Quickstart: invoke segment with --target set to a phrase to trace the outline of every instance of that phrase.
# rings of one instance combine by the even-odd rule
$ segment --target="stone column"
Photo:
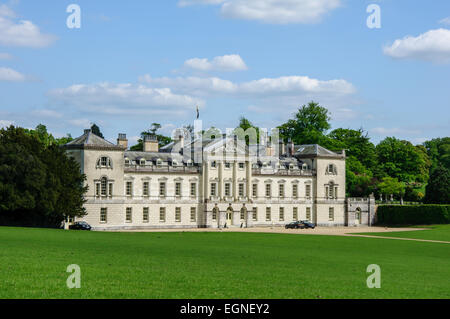
[[[222,200],[224,197],[224,192],[223,187],[224,189],[223,175],[224,163],[222,160],[219,164],[219,176],[218,195],[220,200]]]
[[[233,184],[232,182],[233,187],[233,191],[232,193],[235,201],[236,201],[238,197],[237,194],[237,166],[238,164],[236,160],[233,163]]]
[[[208,194],[209,188],[208,171],[208,164],[205,160],[203,163],[203,175],[204,179],[203,188],[204,189],[203,196],[204,194],[203,199],[205,200],[209,198]]]
[[[246,194],[249,201],[249,203],[252,197],[251,183],[252,173],[252,169],[250,160],[249,159],[246,163],[246,177],[247,181],[246,186]]]

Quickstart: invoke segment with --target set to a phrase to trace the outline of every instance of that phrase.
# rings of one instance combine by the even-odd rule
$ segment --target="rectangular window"
[[[211,162],[211,168],[216,168],[217,166],[217,165],[216,161],[212,161],[214,162]]]
[[[241,209],[240,214],[240,218],[241,220],[245,220],[245,216],[246,210],[245,209]]]
[[[100,183],[97,183],[95,184],[96,188],[96,196],[99,197],[100,195]]]
[[[271,197],[271,184],[266,184],[266,197]]]
[[[211,196],[216,196],[217,192],[217,188],[216,190],[217,184],[215,183],[211,183]]]
[[[217,220],[217,216],[218,210],[219,209],[215,208],[212,210],[212,218],[214,221]]]
[[[148,207],[144,207],[143,210],[143,221],[144,223],[148,223],[149,221],[149,209]]]
[[[239,163],[239,169],[244,169],[245,166],[244,163]]]
[[[176,197],[180,197],[181,195],[181,184],[182,183],[179,182],[175,183],[175,195]]]
[[[333,198],[333,186],[329,187],[327,187],[329,194],[328,195],[330,199]]]
[[[143,196],[149,196],[149,182],[144,182],[143,185]]]
[[[107,208],[101,208],[100,213],[100,223],[107,223]]]
[[[132,221],[132,209],[133,208],[130,207],[126,208],[126,221],[127,223],[131,223]]]
[[[113,195],[113,183],[109,183],[108,192],[109,197],[112,197]]]
[[[271,221],[271,209],[270,207],[266,207],[266,221]]]
[[[280,198],[284,198],[285,196],[285,191],[284,193],[285,186],[284,184],[280,184],[279,187],[279,196]]]
[[[126,195],[128,196],[132,196],[132,182],[126,182]]]
[[[160,197],[165,197],[166,195],[166,184],[165,182],[161,182],[159,186],[160,186],[159,189],[159,193]]]
[[[258,186],[257,184],[253,184],[252,189],[252,196],[255,198],[257,198],[257,186]]]
[[[229,197],[230,195],[231,197],[231,184],[229,183],[225,183],[225,196]]]
[[[311,185],[306,185],[306,190],[305,192],[306,198],[309,198],[307,199],[311,198]]]
[[[311,209],[312,208],[308,207],[306,209],[306,219],[309,221],[311,221]]]
[[[337,199],[338,199],[338,189],[337,185],[334,189],[334,198]]]
[[[253,216],[253,221],[257,221],[258,220],[257,211],[257,207],[255,207],[253,208],[253,212],[252,216],[253,214],[252,218]]]
[[[166,220],[166,211],[165,207],[160,207],[160,222],[165,222]]]
[[[190,192],[190,193],[192,197],[196,197],[197,192],[196,188],[197,190],[197,184],[195,183],[191,183]]]
[[[231,163],[229,162],[225,162],[225,167],[226,169],[230,169],[231,167]]]
[[[190,212],[190,218],[191,222],[196,222],[196,207],[191,207]]]
[[[298,185],[296,184],[295,183],[292,187],[292,194],[293,198],[298,198]]]
[[[279,219],[280,221],[284,221],[285,217],[284,216],[284,207],[280,207],[279,212]]]
[[[335,208],[331,207],[329,209],[329,221],[334,221],[334,209]]]
[[[181,207],[176,207],[175,210],[175,221],[177,222],[181,222]]]
[[[293,210],[293,220],[296,221],[298,220],[298,207],[294,207]]]
[[[106,178],[102,178],[101,183],[101,194],[102,196],[106,196],[107,194],[107,180]]]
[[[243,197],[245,196],[244,185],[243,183],[240,183],[238,187],[240,188],[238,188],[239,192],[239,197]]]

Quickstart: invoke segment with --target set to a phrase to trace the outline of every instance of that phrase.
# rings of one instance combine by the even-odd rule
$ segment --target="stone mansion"
[[[86,175],[88,188],[85,206],[88,215],[76,220],[88,222],[95,230],[186,228],[209,228],[267,226],[280,226],[296,220],[308,220],[320,226],[341,226],[370,225],[374,217],[374,203],[372,199],[346,199],[345,151],[336,153],[317,145],[296,145],[292,143],[272,145],[262,139],[257,145],[249,145],[233,136],[223,136],[219,138],[199,139],[187,142],[182,136],[160,149],[157,140],[149,136],[144,139],[142,152],[128,151],[128,142],[125,134],[119,134],[116,145],[86,130],[83,134],[64,146],[67,153],[79,162],[82,173]]]

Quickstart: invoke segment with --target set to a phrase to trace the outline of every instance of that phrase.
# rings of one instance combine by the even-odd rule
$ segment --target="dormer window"
[[[192,160],[188,160],[187,162],[187,166],[191,167],[192,165],[193,167],[193,161]]]
[[[295,168],[294,164],[291,163],[289,166],[289,169],[293,170]]]
[[[162,160],[161,159],[157,159],[156,163],[158,167],[159,166],[162,166]]]
[[[102,157],[98,159],[97,164],[97,168],[112,168],[112,160],[110,158],[106,156],[102,156]]]
[[[178,162],[175,160],[172,161],[172,166],[175,167],[179,166],[178,165]]]
[[[304,163],[302,166],[302,170],[308,170],[308,164]]]
[[[131,160],[130,162],[129,158],[125,158],[125,165],[127,166],[131,165]]]
[[[145,159],[141,159],[140,162],[140,166],[145,166],[146,164],[146,160]]]

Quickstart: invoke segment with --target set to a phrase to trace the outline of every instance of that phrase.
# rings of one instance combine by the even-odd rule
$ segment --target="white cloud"
[[[17,20],[15,13],[10,8],[5,5],[0,5],[0,45],[24,47],[39,48],[48,46],[56,40],[56,36],[41,33],[39,27],[27,20]]]
[[[206,4],[221,5],[221,13],[224,17],[236,19],[255,20],[267,23],[277,24],[300,23],[316,23],[320,21],[324,15],[341,6],[341,0],[285,0],[281,1],[277,0],[197,0],[181,0],[179,3],[180,6],[184,6],[198,4]]]
[[[304,94],[321,94],[344,95],[353,94],[356,90],[352,84],[342,79],[324,81],[310,78],[306,76],[287,76],[275,78],[267,78],[241,83],[236,83],[215,77],[202,78],[198,77],[184,77],[170,78],[166,77],[160,78],[153,78],[148,75],[140,77],[140,81],[144,82],[153,86],[162,86],[169,87],[175,92],[181,92],[185,93],[190,92],[195,95],[229,95],[253,97],[277,96],[281,95],[290,96],[296,96]]]
[[[81,84],[73,85],[69,87],[51,90],[48,94],[52,101],[63,106],[67,106],[76,107],[85,111],[105,114],[126,115],[134,115],[138,114],[145,115],[155,114],[166,115],[180,115],[189,110],[193,110],[197,104],[201,106],[205,103],[201,99],[195,98],[189,95],[182,95],[173,93],[170,88],[153,88],[143,85],[102,83],[96,84]]]
[[[0,60],[9,60],[13,59],[13,56],[7,53],[4,53],[0,52]]]
[[[429,61],[439,63],[446,63],[450,62],[450,30],[441,28],[442,29],[430,30],[416,37],[411,36],[407,36],[402,39],[396,39],[392,45],[384,47],[384,54],[385,54],[394,58],[403,59],[415,59]]]
[[[242,58],[238,55],[234,54],[235,55],[231,55],[217,56],[211,61],[205,58],[195,58],[185,61],[184,66],[195,70],[204,71],[228,71],[226,72],[235,71],[240,71],[248,69],[245,63]]]
[[[0,81],[13,82],[22,82],[26,80],[26,76],[12,69],[8,68],[0,67]]]
[[[441,24],[448,25],[450,25],[450,17],[447,17],[442,19],[438,22]]]
[[[12,125],[14,125],[14,122],[13,121],[5,120],[0,120],[0,129],[2,128],[6,128]]]

